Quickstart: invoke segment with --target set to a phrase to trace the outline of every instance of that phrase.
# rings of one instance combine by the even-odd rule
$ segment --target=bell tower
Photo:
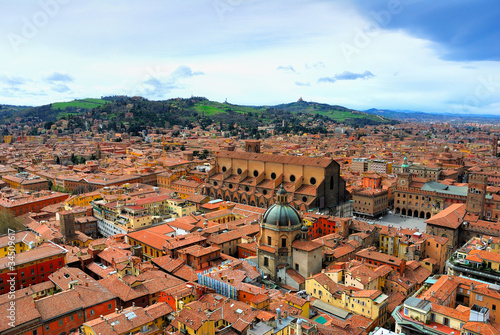
[[[259,140],[246,140],[245,143],[245,150],[246,152],[259,153],[261,152],[260,148],[261,144],[261,141]]]
[[[398,174],[398,183],[397,188],[408,190],[410,185],[412,181],[412,176],[409,170],[409,166],[408,161],[406,156],[403,163],[401,166],[401,173]]]
[[[471,174],[469,177],[468,190],[466,206],[466,211],[480,216],[478,217],[482,217],[484,213],[484,207],[486,191],[487,181],[487,176],[483,175],[475,174]]]

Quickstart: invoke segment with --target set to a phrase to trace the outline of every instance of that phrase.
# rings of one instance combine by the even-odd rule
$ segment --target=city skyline
[[[498,39],[500,6],[493,1],[484,2],[479,6],[471,1],[436,3],[415,0],[351,2],[313,0],[280,2],[232,0],[198,1],[188,5],[180,1],[151,1],[140,3],[131,1],[79,2],[64,0],[47,0],[18,3],[0,2],[4,9],[0,27],[2,50],[0,61],[4,66],[0,71],[0,104],[38,105],[81,98],[111,95],[140,95],[154,101],[177,97],[203,96],[213,100],[245,105],[272,105],[295,101],[301,96],[304,100],[340,105],[361,110],[370,108],[391,109],[405,109],[429,112],[500,114],[500,76]]]

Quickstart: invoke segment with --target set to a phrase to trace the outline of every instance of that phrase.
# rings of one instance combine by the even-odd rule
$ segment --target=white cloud
[[[305,100],[344,105],[351,108],[366,109],[371,107],[431,111],[446,111],[461,106],[477,112],[498,111],[500,84],[492,94],[475,95],[483,77],[500,78],[498,62],[469,62],[445,61],[439,58],[439,46],[426,40],[413,37],[401,30],[370,30],[370,22],[356,12],[356,8],[345,2],[314,0],[269,1],[261,0],[224,2],[232,7],[221,17],[210,0],[194,2],[151,0],[147,6],[136,1],[126,0],[94,1],[70,1],[16,53],[7,43],[0,54],[0,63],[9,64],[8,71],[0,73],[0,103],[19,104],[36,104],[113,94],[141,94],[153,99],[174,97],[205,96],[210,99],[245,104],[266,105],[295,101],[302,95]],[[23,1],[22,6],[3,0],[4,14],[0,24],[0,36],[21,31],[24,17],[30,18],[41,9],[38,1]],[[318,78],[329,78],[334,84],[318,83]],[[341,47],[346,45],[354,46],[347,55]],[[368,76],[371,80],[359,80]]]

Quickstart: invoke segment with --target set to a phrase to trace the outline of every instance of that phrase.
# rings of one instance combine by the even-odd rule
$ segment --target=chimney
[[[296,325],[297,325],[296,334],[297,335],[302,335],[302,319],[298,319]]]

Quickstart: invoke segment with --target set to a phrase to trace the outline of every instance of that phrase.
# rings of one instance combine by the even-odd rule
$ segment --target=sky
[[[143,96],[154,101],[178,97],[203,96],[211,100],[244,105],[272,105],[297,101],[301,96],[304,100],[339,105],[360,110],[373,108],[444,113],[500,114],[500,0],[473,1],[457,0],[247,0],[54,0],[22,1],[0,0],[0,104],[25,105],[41,105],[59,101],[115,95]]]

